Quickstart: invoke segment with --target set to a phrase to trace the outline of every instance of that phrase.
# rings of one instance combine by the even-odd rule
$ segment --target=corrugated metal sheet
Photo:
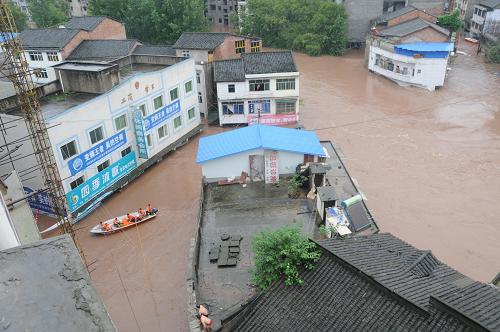
[[[199,144],[197,158],[197,163],[202,163],[211,160],[236,154],[242,152],[261,148],[274,150],[300,153],[314,155],[325,155],[318,138],[314,132],[270,126],[260,125],[251,126],[201,138]]]
[[[453,50],[453,43],[441,42],[420,42],[416,43],[402,44],[395,45],[395,47],[403,50],[423,52],[448,52]]]

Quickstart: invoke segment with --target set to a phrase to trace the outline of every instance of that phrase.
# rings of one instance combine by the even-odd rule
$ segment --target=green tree
[[[31,14],[32,19],[36,24],[38,28],[43,28],[56,26],[68,20],[69,14],[69,6],[67,0],[28,0],[28,7]]]
[[[27,24],[27,15],[16,5],[11,1],[8,1],[7,4],[11,12],[14,19],[16,25],[17,31],[21,31],[25,29]]]
[[[276,230],[268,231],[262,231],[253,238],[251,246],[252,250],[255,254],[255,268],[253,272],[252,281],[262,289],[266,289],[275,281],[283,277],[286,285],[299,285],[303,284],[303,280],[299,276],[300,269],[306,269],[310,270],[314,269],[316,261],[320,258],[320,253],[316,248],[315,243],[311,242],[301,232],[299,226],[285,226]]]
[[[451,31],[451,32],[455,32],[462,28],[464,24],[460,16],[459,10],[456,10],[451,13],[446,15],[439,16],[437,22],[438,25],[447,29]]]
[[[500,41],[497,42],[493,44],[491,44],[486,47],[486,56],[490,63],[500,63]]]
[[[344,53],[347,40],[346,36],[347,30],[347,16],[343,6],[334,2],[326,0],[248,0],[246,5],[248,14],[243,16],[241,24],[243,29],[243,33],[262,37],[268,46],[279,48],[291,48],[312,55],[328,54],[335,55],[340,55]]]
[[[89,13],[93,15],[105,15],[116,19],[124,23],[127,31],[127,35],[131,38],[136,38],[144,42],[153,43],[174,43],[181,34],[186,31],[207,31],[208,25],[204,13],[204,4],[203,0],[145,0],[138,1],[134,0],[91,0],[89,4]]]

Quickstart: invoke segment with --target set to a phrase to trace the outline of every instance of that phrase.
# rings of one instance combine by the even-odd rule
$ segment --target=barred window
[[[276,114],[296,113],[296,100],[276,100]]]
[[[257,41],[251,41],[251,51],[252,53],[256,53],[260,52],[260,41],[256,40]]]
[[[236,54],[245,53],[245,41],[244,39],[242,40],[235,41],[235,48]]]
[[[249,87],[250,91],[266,91],[270,89],[270,80],[268,79],[266,80],[249,80]]]
[[[33,52],[28,52],[30,59],[30,60],[35,61],[43,61],[43,57],[41,52],[37,52],[31,51]]]
[[[56,52],[47,52],[48,61],[56,62],[59,61],[58,53]]]
[[[295,88],[295,79],[291,78],[293,79],[277,79],[276,82],[276,90],[294,90]]]

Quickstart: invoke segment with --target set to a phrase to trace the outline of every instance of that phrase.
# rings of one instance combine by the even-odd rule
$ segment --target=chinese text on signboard
[[[32,196],[27,199],[30,207],[34,210],[53,217],[55,213],[52,202],[47,192],[40,192]],[[31,188],[27,187],[23,187],[25,194],[29,194],[35,191]]]
[[[146,140],[144,127],[143,116],[141,109],[137,109],[133,111],[133,120],[135,129],[137,145],[139,154],[139,158],[146,159],[148,159],[148,148]]]
[[[156,112],[144,118],[145,130],[148,131],[153,128],[157,126],[161,123],[167,120],[167,119],[180,112],[181,109],[179,100],[178,100],[160,109]]]
[[[279,182],[278,161],[278,152],[276,151],[271,150],[266,150],[265,153],[265,183],[275,183]]]
[[[297,122],[297,118],[296,114],[280,114],[276,115],[272,114],[270,115],[261,115],[260,118],[256,115],[251,115],[247,117],[247,122],[249,125],[253,125],[258,123],[268,125],[284,125]]]
[[[79,186],[67,193],[66,196],[70,211],[72,212],[91,200],[118,180],[129,173],[138,166],[137,165],[134,152],[133,151],[127,155],[92,177]]]
[[[96,162],[125,144],[127,142],[125,130],[123,130],[96,145],[72,159],[68,162],[68,166],[72,176],[81,171],[85,170],[89,166]]]

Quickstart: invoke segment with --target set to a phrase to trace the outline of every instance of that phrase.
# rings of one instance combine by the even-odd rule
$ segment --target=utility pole
[[[3,46],[5,59],[3,65],[3,69],[7,72],[7,76],[14,86],[18,100],[18,104],[26,122],[36,158],[43,175],[45,186],[51,200],[60,225],[61,232],[70,234],[85,262],[85,260],[73,230],[73,220],[67,204],[64,191],[52,148],[49,138],[47,129],[39,101],[36,86],[32,79],[30,69],[26,60],[25,54],[20,41],[16,34],[17,32],[16,26],[8,4],[7,0],[0,0],[0,35],[4,41]]]

